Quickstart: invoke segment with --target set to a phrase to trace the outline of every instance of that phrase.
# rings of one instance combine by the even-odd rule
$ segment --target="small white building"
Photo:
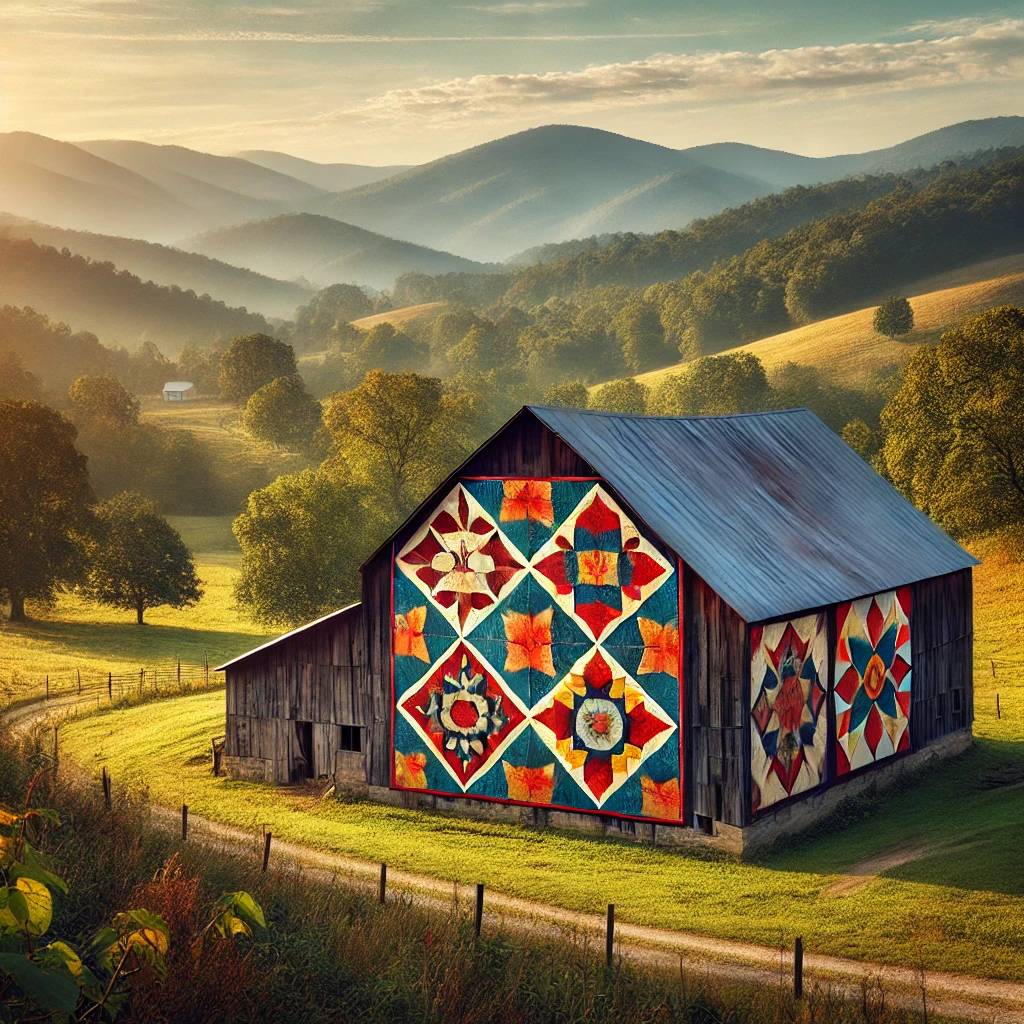
[[[198,395],[193,382],[173,381],[164,384],[163,389],[163,394],[164,400],[169,402],[178,401],[184,401],[196,399]]]

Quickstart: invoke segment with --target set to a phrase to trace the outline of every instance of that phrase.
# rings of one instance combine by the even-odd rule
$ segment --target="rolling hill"
[[[429,274],[483,271],[490,268],[468,259],[387,237],[326,217],[307,214],[287,214],[263,220],[212,230],[180,243],[183,248],[268,275],[284,278],[304,278],[320,286],[344,282],[383,288],[388,286],[401,274],[413,271]]]
[[[166,356],[175,356],[187,343],[206,344],[239,334],[272,330],[263,316],[176,288],[144,281],[105,262],[99,262],[26,239],[0,238],[0,305],[29,306],[56,321],[63,321],[74,331],[94,331],[107,346],[118,343],[131,349],[143,341],[153,341]]]
[[[195,253],[141,240],[59,228],[6,215],[0,213],[0,237],[33,239],[39,244],[62,248],[94,260],[110,262],[146,281],[193,291],[198,295],[207,294],[231,306],[245,307],[266,316],[291,318],[297,306],[307,302],[313,291],[295,283],[278,280]]]
[[[370,166],[346,163],[320,163],[296,157],[286,153],[266,150],[247,150],[235,154],[238,158],[287,175],[326,191],[341,192],[393,176],[410,169],[410,165]]]
[[[936,342],[942,333],[971,316],[991,307],[1008,304],[1024,305],[1024,253],[986,261],[961,269],[926,278],[903,290],[915,311],[915,329],[903,339],[894,341],[879,335],[873,329],[874,306],[826,319],[728,350],[732,352],[748,352],[757,356],[768,370],[787,362],[816,366],[838,382],[850,385],[864,385],[875,371],[905,361],[918,345]],[[666,376],[680,371],[686,364],[681,363],[640,375],[637,379],[653,388]]]
[[[864,172],[908,170],[981,149],[1024,144],[1024,117],[1005,117],[953,125],[889,148],[845,156],[814,158],[731,143],[675,150],[600,130],[566,125],[552,125],[531,129],[418,166],[395,176],[316,201],[320,212],[367,229],[466,254],[481,260],[501,260],[538,243],[558,241],[589,233],[681,228],[690,221],[793,185],[825,182]]]

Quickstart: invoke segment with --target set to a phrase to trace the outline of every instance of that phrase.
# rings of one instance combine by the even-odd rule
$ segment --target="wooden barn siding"
[[[688,799],[686,803],[687,818],[692,812],[739,827],[747,822],[749,803],[749,733],[747,722],[749,660],[746,624],[703,579],[687,567],[684,571],[684,659],[687,712],[686,774]]]
[[[919,749],[952,732],[965,728],[973,722],[973,590],[971,569],[912,584],[911,622],[912,644],[912,707],[910,721],[912,749]],[[954,691],[960,691],[959,709],[954,696]]]
[[[392,631],[391,594],[391,557],[392,547],[389,545],[364,567],[362,572],[363,618],[367,648],[367,667],[365,700],[366,720],[366,759],[367,781],[370,786],[388,787],[391,783],[391,653]]]
[[[290,782],[297,749],[295,721],[313,722],[314,771],[330,775],[341,740],[341,725],[367,725],[366,708],[368,702],[366,656],[361,610],[358,606],[348,613],[302,631],[226,669],[226,755],[273,760],[275,781]]]

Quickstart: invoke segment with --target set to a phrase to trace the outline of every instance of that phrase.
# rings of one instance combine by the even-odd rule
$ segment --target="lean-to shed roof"
[[[741,415],[686,418],[636,416],[532,405],[528,410],[586,460],[622,496],[663,542],[673,549],[747,621],[756,621],[857,597],[966,568],[978,562],[886,482],[807,408]]]

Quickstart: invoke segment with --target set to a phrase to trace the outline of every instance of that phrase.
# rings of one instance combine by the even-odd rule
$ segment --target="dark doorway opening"
[[[296,752],[294,768],[294,773],[297,780],[315,778],[314,754],[313,745],[313,723],[297,721],[295,725],[296,737]]]

